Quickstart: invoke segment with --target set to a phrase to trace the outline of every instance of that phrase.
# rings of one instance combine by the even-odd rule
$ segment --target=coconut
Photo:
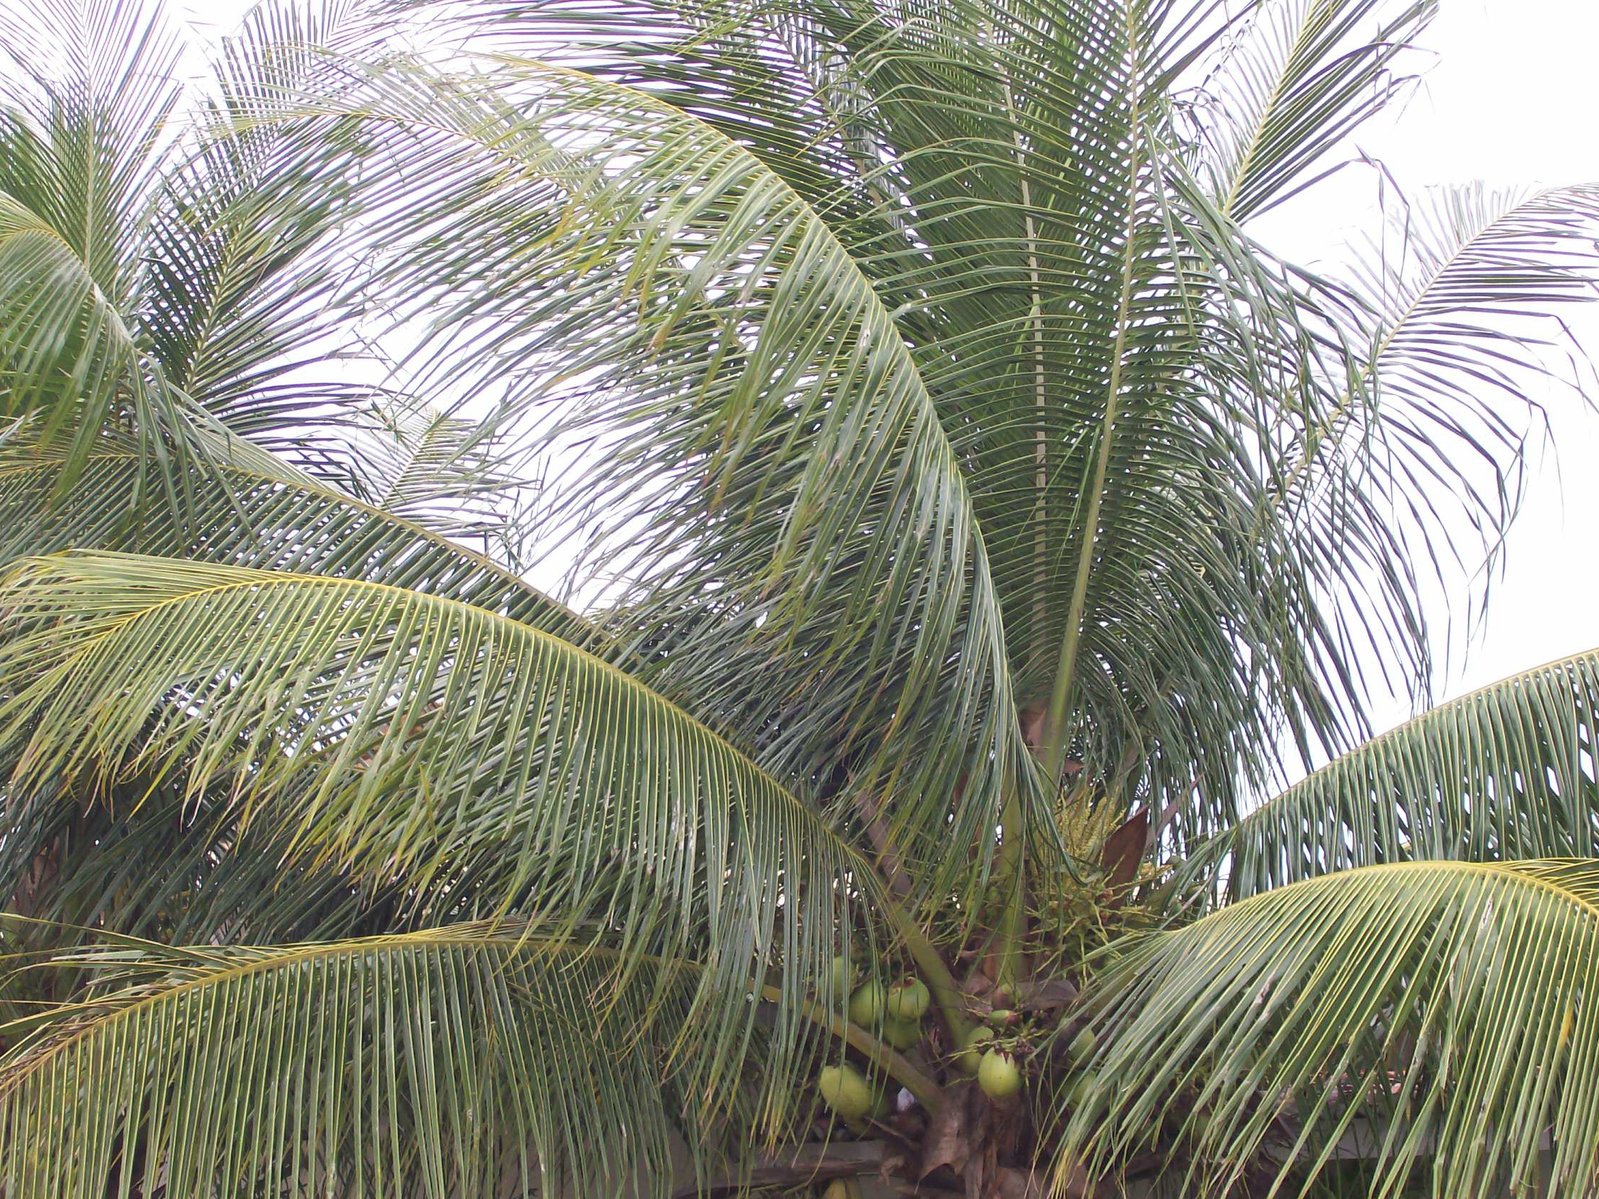
[[[1068,1047],[1068,1054],[1073,1062],[1080,1063],[1088,1058],[1097,1049],[1097,1038],[1091,1029],[1085,1026],[1078,1031],[1072,1039]]]
[[[874,1028],[881,1022],[885,1010],[886,994],[883,985],[875,980],[869,980],[857,989],[851,998],[848,1007],[850,1021],[863,1027]]]
[[[921,1027],[919,1021],[899,1019],[891,1015],[883,1021],[883,1038],[897,1050],[906,1050],[917,1044],[921,1037]]]
[[[920,1020],[927,1011],[931,998],[928,988],[918,977],[908,976],[889,987],[886,996],[886,1010],[888,1015],[896,1019],[914,1021]]]
[[[1019,1022],[1020,1018],[1016,1011],[1008,1009],[993,1009],[988,1016],[989,1022],[997,1027],[1004,1027]]]
[[[846,1120],[858,1120],[872,1109],[874,1098],[872,1090],[864,1077],[849,1064],[824,1067],[820,1072],[818,1083],[819,1092],[825,1104],[840,1117]]]
[[[990,1048],[982,1055],[978,1070],[978,1084],[991,1099],[1003,1099],[1018,1093],[1022,1084],[1021,1073],[1012,1055],[1002,1048]]]
[[[846,958],[840,954],[834,958],[832,964],[832,982],[834,995],[841,996],[849,994],[853,980],[853,973]]]
[[[957,1069],[970,1077],[978,1073],[983,1046],[995,1038],[994,1030],[984,1026],[977,1026],[970,1030],[965,1039],[964,1047],[954,1055],[954,1063]]]
[[[1097,1075],[1090,1071],[1081,1071],[1072,1077],[1066,1089],[1066,1104],[1069,1108],[1076,1109],[1089,1106],[1094,1102],[1098,1089],[1099,1081]]]

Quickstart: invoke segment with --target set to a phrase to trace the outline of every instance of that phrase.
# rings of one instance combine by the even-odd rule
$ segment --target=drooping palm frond
[[[402,879],[377,888],[333,865],[308,862],[289,853],[286,838],[260,826],[244,829],[223,788],[197,798],[170,784],[151,790],[135,781],[92,796],[14,805],[0,850],[0,895],[6,895],[5,910],[41,922],[27,930],[30,945],[55,950],[101,934],[125,935],[168,944],[243,944],[332,939],[409,930],[426,924],[412,912]],[[469,913],[474,897],[463,895],[459,910]]]
[[[273,2],[259,7],[229,42],[210,85],[179,82],[180,43],[156,0],[85,6],[52,1],[0,13],[0,61],[7,63],[0,104],[0,405],[7,416],[34,414],[36,436],[71,448],[68,476],[109,423],[131,432],[176,476],[205,458],[218,431],[249,437],[235,452],[280,451],[286,462],[344,483],[358,452],[338,426],[383,393],[393,368],[359,340],[359,307],[343,305],[357,261],[340,235],[358,215],[360,145],[349,144],[338,163],[328,160],[326,128],[251,123],[261,107],[314,76],[321,53],[371,51],[385,29],[364,0],[318,6]]]
[[[1028,706],[1047,700],[1071,628],[1084,662],[1077,749],[1109,777],[1125,756],[1149,771],[1126,790],[1192,796],[1194,763],[1208,773],[1211,819],[1228,808],[1234,769],[1196,747],[1257,718],[1261,690],[1307,712],[1304,723],[1327,734],[1339,722],[1306,662],[1331,652],[1316,621],[1292,621],[1314,605],[1268,533],[1258,538],[1253,514],[1264,505],[1251,438],[1297,402],[1293,345],[1271,321],[1250,322],[1272,304],[1210,304],[1235,261],[1225,237],[1160,184],[1164,131],[1154,59],[1181,40],[1182,22],[1161,6],[922,7],[907,13],[869,4],[700,6],[681,13],[661,4],[486,5],[485,35],[532,52],[546,48],[602,77],[633,85],[735,138],[807,202],[875,293],[911,354],[967,486],[993,570],[1018,697]],[[776,421],[731,446],[768,477],[818,448]],[[1282,282],[1244,262],[1236,290],[1276,297]],[[1115,458],[1104,463],[1099,517],[1087,514],[1108,416]],[[761,545],[735,522],[741,540],[716,559],[734,564]],[[721,582],[710,602],[683,586],[679,605],[720,611]],[[1207,353],[1215,371],[1198,388],[1181,385]],[[673,564],[700,552],[663,533]],[[726,669],[703,681],[718,690],[749,671]],[[626,491],[620,477],[588,480],[595,493]],[[1222,607],[1239,615],[1229,628],[1197,615]],[[700,420],[717,419],[714,393],[695,401]],[[698,655],[678,658],[684,679],[703,662]],[[632,27],[637,40],[614,47],[606,39]],[[830,593],[853,578],[820,572]],[[1252,391],[1231,381],[1272,378]],[[1127,269],[1136,284],[1123,306]],[[1234,637],[1257,648],[1238,655]]]
[[[808,1035],[802,1013],[811,981],[827,975],[856,890],[873,895],[860,860],[814,810],[732,745],[633,679],[562,640],[484,609],[380,583],[96,552],[22,561],[6,573],[0,674],[9,806],[60,802],[63,790],[105,796],[118,779],[153,787],[169,779],[193,799],[215,786],[242,827],[261,826],[292,859],[334,866],[371,890],[401,885],[414,915],[448,919],[464,903],[479,913],[516,912],[557,922],[601,921],[623,944],[694,954],[706,967],[695,997],[721,1020],[754,1019],[742,998],[774,968],[783,968],[771,1070],[785,1076]]]
[[[261,470],[253,461],[229,462],[228,446],[218,445],[205,477],[190,481],[189,504],[175,508],[161,493],[160,465],[142,459],[136,441],[113,433],[100,437],[75,482],[65,483],[63,457],[40,444],[27,427],[17,427],[0,442],[0,563],[71,548],[98,549],[373,581],[463,601],[538,628],[596,652],[613,653],[599,629],[510,571],[426,528],[302,477]],[[55,492],[60,497],[42,505],[39,497]]]
[[[188,135],[162,177],[147,222],[148,251],[134,307],[162,375],[230,429],[322,478],[348,487],[365,460],[357,437],[373,404],[387,400],[395,367],[362,333],[363,313],[350,300],[363,268],[358,242],[349,235],[361,217],[362,145],[353,139],[336,161],[326,156],[331,130],[315,122],[284,124],[258,121],[261,112],[318,76],[326,53],[375,54],[396,27],[366,0],[310,5],[274,0],[254,8],[213,55],[213,75],[195,86]]]
[[[23,12],[8,9],[0,26],[0,60],[5,66],[0,94],[0,397],[5,415],[42,413],[41,432],[68,445],[80,459],[102,426],[131,413],[151,447],[159,433],[179,434],[187,422],[181,397],[147,369],[148,355],[125,308],[135,291],[142,244],[140,218],[173,144],[163,124],[178,102],[177,43],[160,16],[141,4],[116,4],[90,21],[86,9],[52,1]]]
[[[399,400],[377,407],[372,415],[377,426],[368,437],[351,438],[362,459],[354,464],[358,491],[377,508],[461,541],[482,541],[486,549],[496,548],[498,558],[514,560],[531,533],[519,519],[533,504],[523,493],[537,490],[532,481],[526,481],[503,462],[510,456],[476,420],[442,413]]]
[[[694,696],[777,772],[850,771],[852,795],[884,800],[900,853],[918,861],[929,897],[985,871],[1006,800],[1033,817],[1034,783],[1011,698],[1001,621],[983,546],[952,445],[882,302],[824,222],[780,179],[724,135],[633,90],[523,60],[495,60],[489,73],[444,74],[422,64],[350,69],[345,89],[304,107],[356,121],[408,170],[426,165],[434,186],[419,196],[401,173],[385,184],[394,207],[368,231],[386,250],[381,285],[410,298],[398,319],[424,315],[437,336],[416,354],[468,392],[490,380],[511,396],[489,419],[502,428],[554,413],[567,444],[579,443],[548,517],[592,529],[627,587],[628,621],[641,646],[671,636],[674,653],[648,662],[646,680],[667,695]],[[684,620],[706,604],[714,620]]]
[[[1599,187],[1587,184],[1528,192],[1493,192],[1479,187],[1437,190],[1414,201],[1399,201],[1388,228],[1353,261],[1345,294],[1366,297],[1356,307],[1329,311],[1356,355],[1345,367],[1344,397],[1327,411],[1327,419],[1282,445],[1271,485],[1283,505],[1302,514],[1297,530],[1310,556],[1336,555],[1340,568],[1358,576],[1417,571],[1417,583],[1441,579],[1449,591],[1459,589],[1464,575],[1486,595],[1485,561],[1495,555],[1520,499],[1523,445],[1551,393],[1590,381],[1585,348],[1565,320],[1573,305],[1593,299],[1599,280]],[[1373,655],[1395,688],[1408,682],[1386,654]],[[1372,591],[1373,600],[1395,589],[1391,584]],[[1353,529],[1373,530],[1376,536],[1351,537]],[[1372,514],[1389,514],[1386,530]],[[1417,618],[1396,611],[1389,621]]]
[[[270,948],[142,949],[114,943],[73,956],[96,980],[85,998],[37,1027],[0,1061],[0,1185],[11,1195],[134,1193],[227,1194],[287,1191],[345,1196],[384,1194],[444,1199],[458,1195],[609,1194],[640,1185],[642,1194],[670,1195],[674,1176],[671,1133],[685,1124],[698,1132],[686,1150],[695,1163],[714,1163],[722,1150],[712,1119],[731,1115],[723,1130],[748,1125],[750,1094],[715,1101],[700,1087],[716,1074],[706,1062],[747,1051],[728,1030],[691,1017],[696,967],[573,949],[535,927],[464,925],[401,936]]]
[[[1088,1067],[1101,1080],[1051,1102],[1070,1133],[1062,1161],[1105,1163],[1157,1139],[1176,1148],[1171,1170],[1187,1173],[1186,1194],[1222,1195],[1252,1169],[1254,1183],[1316,1173],[1347,1143],[1358,1145],[1374,1171],[1373,1196],[1398,1196],[1407,1179],[1420,1179],[1435,1196],[1510,1193],[1537,1185],[1550,1197],[1588,1195],[1599,1175],[1599,1101],[1594,1064],[1599,1052],[1599,863],[1584,861],[1402,863],[1341,872],[1258,895],[1176,931],[1152,934],[1131,945],[1095,991],[1089,1011],[1102,1036]],[[1539,1159],[1546,1136],[1551,1159],[1540,1184]]]
[[[1206,6],[1046,2],[912,6],[866,0],[677,5],[640,0],[505,2],[450,8],[485,13],[472,34],[638,88],[734,137],[808,202],[888,307],[956,453],[988,551],[1020,705],[1044,706],[1059,685],[1070,699],[1071,747],[1128,801],[1178,809],[1178,842],[1224,826],[1237,812],[1240,768],[1256,792],[1269,780],[1287,727],[1304,750],[1350,745],[1367,687],[1358,663],[1370,643],[1408,679],[1429,678],[1431,646],[1419,614],[1431,553],[1474,526],[1491,545],[1510,513],[1520,432],[1476,403],[1456,419],[1401,404],[1403,366],[1388,352],[1387,408],[1367,351],[1389,326],[1423,314],[1368,311],[1355,292],[1280,265],[1237,224],[1318,175],[1345,134],[1392,97],[1391,72],[1431,13],[1428,4],[1251,5],[1236,22]],[[1528,239],[1495,270],[1455,272],[1456,299],[1515,313],[1547,310],[1541,287],[1516,292],[1513,275],[1549,248],[1576,250],[1588,217],[1555,202],[1523,223]],[[1192,144],[1193,71],[1254,100],[1210,149]],[[1396,517],[1426,454],[1482,463],[1455,473],[1461,510],[1435,496]],[[1493,369],[1495,346],[1467,337],[1458,361]],[[802,445],[773,435],[757,451],[772,461]],[[1574,259],[1554,269],[1571,283],[1591,270]],[[1192,57],[1219,38],[1217,63]]]
[[[1599,857],[1599,784],[1595,775],[1594,737],[1599,730],[1599,651],[1588,651],[1498,682],[1433,709],[1318,770],[1247,815],[1236,827],[1185,862],[1181,872],[1191,880],[1221,871],[1227,895],[1241,899],[1283,884],[1355,866],[1410,860],[1451,859],[1482,861],[1547,857]]]

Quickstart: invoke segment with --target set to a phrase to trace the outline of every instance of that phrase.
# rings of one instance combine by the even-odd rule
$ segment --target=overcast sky
[[[1483,179],[1493,184],[1599,182],[1599,104],[1595,103],[1593,55],[1599,43],[1599,10],[1587,0],[1447,0],[1426,41],[1439,55],[1421,90],[1402,112],[1373,126],[1359,137],[1362,148],[1388,163],[1405,187]],[[1599,644],[1599,414],[1583,414],[1567,400],[1552,411],[1560,465],[1547,458],[1541,463],[1507,550],[1505,576],[1496,586],[1483,639],[1473,646],[1465,671],[1453,675],[1446,692],[1452,695],[1528,667]],[[1599,307],[1583,324],[1592,333],[1591,348],[1599,352]]]
[[[1599,14],[1589,0],[1443,0],[1443,10],[1425,39],[1436,58],[1422,86],[1406,105],[1365,128],[1357,139],[1360,149],[1384,161],[1407,190],[1480,179],[1498,185],[1599,181],[1599,104],[1595,103],[1593,57],[1599,38]],[[1599,540],[1594,533],[1599,503],[1599,415],[1582,416],[1568,398],[1552,412],[1558,455],[1543,454],[1520,519],[1512,536],[1485,626],[1464,664],[1444,681],[1449,696],[1531,666],[1599,644]],[[1315,215],[1299,207],[1292,227],[1271,229],[1270,242],[1304,260],[1336,255],[1340,242],[1378,223],[1372,187],[1356,174],[1327,188]],[[174,9],[210,33],[228,29],[248,5],[242,0],[172,0]],[[1378,712],[1384,724],[1406,714],[1396,702]],[[1586,322],[1599,352],[1598,303]]]

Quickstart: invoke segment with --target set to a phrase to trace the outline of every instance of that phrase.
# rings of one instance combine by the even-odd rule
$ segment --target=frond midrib
[[[1599,929],[1599,901],[1562,887],[1542,874],[1516,868],[1560,862],[1583,863],[1589,859],[1572,858],[1568,859],[1517,859],[1501,862],[1442,859],[1378,863],[1330,872],[1261,891],[1239,901],[1228,904],[1203,919],[1221,919],[1292,892],[1331,885],[1346,885],[1351,877],[1368,880],[1379,874],[1404,876],[1431,873],[1445,875],[1485,875],[1534,890],[1546,892],[1584,912]]]
[[[258,949],[260,954],[245,961],[214,967],[197,966],[198,974],[153,991],[101,1015],[89,1016],[114,1001],[115,997],[60,1005],[56,1010],[66,1016],[88,1015],[72,1032],[30,1052],[24,1044],[14,1064],[24,1068],[9,1079],[0,1078],[0,1096],[15,1093],[39,1067],[106,1026],[112,1026],[176,996],[221,985],[255,974],[317,960],[330,960],[368,953],[459,948],[487,948],[509,953],[527,948],[553,955],[568,951],[586,957],[626,958],[629,963],[649,962],[670,969],[701,968],[699,963],[577,942],[568,937],[535,937],[494,933],[491,925],[483,924],[343,940],[278,947],[233,947],[241,950]],[[8,1063],[0,1060],[0,1076],[5,1074]],[[481,935],[473,935],[472,928],[483,929]]]

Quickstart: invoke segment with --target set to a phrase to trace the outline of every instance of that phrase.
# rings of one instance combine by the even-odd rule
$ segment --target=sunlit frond
[[[119,778],[148,787],[170,778],[193,798],[215,783],[240,821],[281,835],[291,857],[338,866],[372,889],[402,881],[412,910],[446,917],[460,904],[557,920],[598,919],[628,943],[696,953],[707,967],[699,995],[740,994],[782,964],[782,1017],[771,1064],[782,1075],[806,1028],[798,1013],[809,982],[828,974],[851,883],[861,864],[825,820],[730,744],[630,677],[558,638],[470,605],[380,583],[120,555],[82,553],[20,562],[5,574],[0,670],[10,803],[53,802],[60,786],[100,796]]]
[[[62,461],[20,428],[0,443],[0,562],[72,548],[102,549],[376,581],[460,600],[532,625],[593,650],[605,644],[598,629],[515,574],[429,530],[307,480],[261,472],[248,464],[217,465],[190,486],[190,505],[175,510],[160,493],[160,465],[142,459],[135,443],[115,436],[102,438],[74,484],[64,485]],[[61,498],[43,505],[39,499],[61,485]]]
[[[1128,947],[1089,1001],[1100,1047],[1087,1064],[1095,1080],[1052,1104],[1071,1134],[1062,1161],[1107,1162],[1160,1138],[1176,1146],[1169,1170],[1185,1175],[1187,1195],[1223,1195],[1254,1170],[1252,1185],[1295,1178],[1288,1194],[1347,1145],[1358,1147],[1373,1169],[1372,1196],[1398,1196],[1411,1179],[1436,1196],[1510,1193],[1535,1186],[1553,1198],[1590,1194],[1599,1172],[1599,1004],[1599,863],[1588,861],[1406,863],[1341,872],[1256,896],[1177,931],[1153,934]]]
[[[1259,807],[1182,866],[1190,879],[1220,870],[1227,894],[1240,899],[1282,884],[1354,866],[1417,859],[1494,860],[1547,857],[1599,857],[1599,791],[1594,758],[1595,733],[1599,731],[1599,651],[1588,651],[1507,679],[1440,706],[1350,752]]]
[[[96,981],[86,998],[41,1025],[0,1061],[0,1183],[10,1195],[70,1195],[159,1190],[190,1195],[289,1191],[333,1195],[400,1194],[442,1199],[462,1195],[611,1194],[639,1184],[643,1195],[670,1195],[674,1175],[671,1133],[685,1123],[699,1132],[686,1151],[698,1162],[716,1162],[720,1146],[710,1117],[732,1113],[729,1129],[749,1120],[747,1095],[716,1105],[695,1092],[708,1058],[748,1051],[725,1027],[691,1018],[697,970],[692,966],[620,960],[605,951],[577,952],[529,927],[465,925],[394,937],[270,948],[157,949],[113,945],[75,955]]]

